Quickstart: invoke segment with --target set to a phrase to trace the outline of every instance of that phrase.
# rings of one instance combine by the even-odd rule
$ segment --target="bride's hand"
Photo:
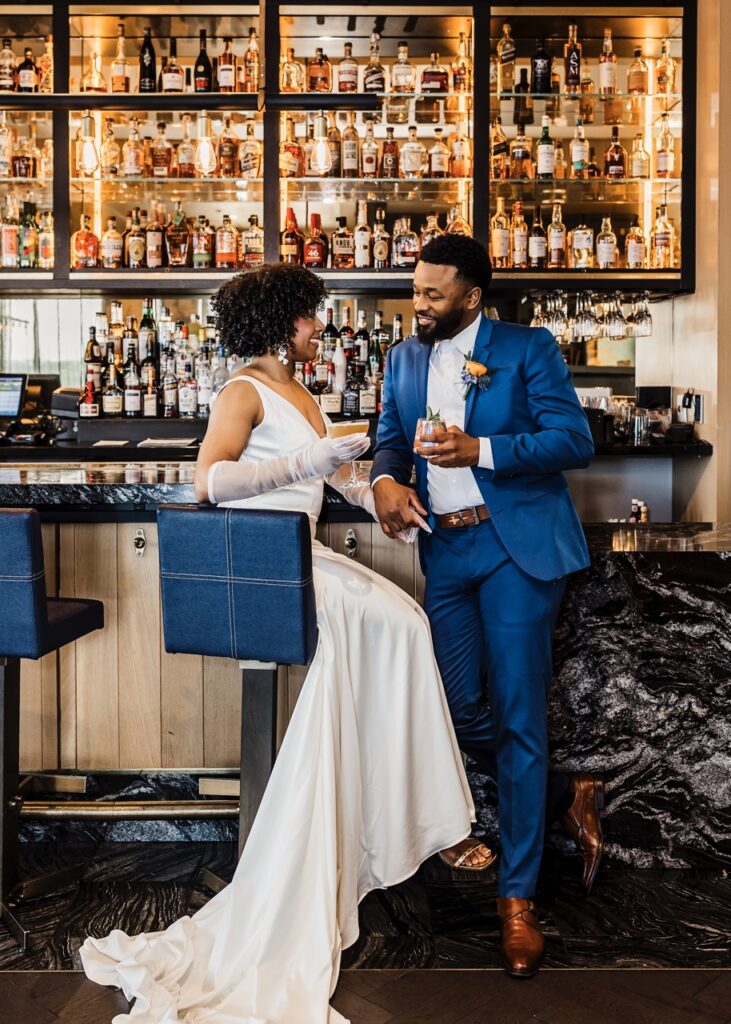
[[[325,476],[335,471],[342,465],[359,459],[370,447],[370,439],[366,436],[352,435],[334,439],[325,437],[314,443],[307,451],[317,475]]]

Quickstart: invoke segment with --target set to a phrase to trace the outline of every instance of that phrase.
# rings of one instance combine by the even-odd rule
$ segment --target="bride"
[[[129,936],[117,929],[104,938],[87,937],[80,951],[85,974],[100,984],[120,986],[133,1007],[113,1021],[141,1024],[342,1024],[343,1018],[328,1004],[337,982],[341,952],[358,939],[358,904],[371,889],[395,885],[412,875],[423,861],[439,851],[451,867],[485,868],[495,859],[488,849],[469,837],[474,810],[433,653],[427,619],[415,601],[392,583],[312,539],[319,641],[257,816],[231,883],[191,917],[186,915],[161,932]],[[197,498],[229,507],[300,510],[309,514],[313,532],[322,504],[324,479],[337,488],[350,476],[349,464],[369,447],[364,435],[333,440],[326,437],[327,420],[307,390],[294,378],[294,364],[315,358],[322,324],[315,314],[325,295],[321,280],[306,269],[279,264],[239,275],[222,286],[213,299],[221,339],[230,352],[253,360],[230,378],[217,396],[196,468]],[[344,489],[345,497],[374,513],[369,484]]]

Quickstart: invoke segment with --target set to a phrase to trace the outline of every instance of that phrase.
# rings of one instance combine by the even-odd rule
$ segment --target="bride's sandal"
[[[482,872],[492,866],[497,858],[497,855],[480,841],[477,840],[469,842],[468,846],[454,859],[447,855],[445,851],[439,851],[439,857],[443,863],[453,870],[470,871]],[[481,849],[484,850],[487,856],[485,863],[476,866],[465,863],[471,855]],[[457,843],[457,848],[461,845]]]

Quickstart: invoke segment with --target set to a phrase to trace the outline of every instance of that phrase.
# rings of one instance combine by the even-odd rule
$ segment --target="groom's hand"
[[[376,482],[373,491],[377,516],[384,533],[393,539],[396,534],[413,526],[420,526],[419,516],[426,518],[427,512],[412,488],[398,483],[390,478],[382,478]]]
[[[436,431],[429,439],[434,443],[427,448],[417,444],[414,448],[415,453],[423,457],[431,464],[445,468],[460,468],[478,465],[480,454],[480,439],[467,434],[456,426],[449,426],[446,431]]]

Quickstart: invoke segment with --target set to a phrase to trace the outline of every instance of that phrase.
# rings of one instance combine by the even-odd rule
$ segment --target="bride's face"
[[[314,360],[318,350],[321,332],[325,326],[318,316],[311,318],[298,318],[295,322],[295,335],[293,341],[293,353],[295,362],[305,362]]]

